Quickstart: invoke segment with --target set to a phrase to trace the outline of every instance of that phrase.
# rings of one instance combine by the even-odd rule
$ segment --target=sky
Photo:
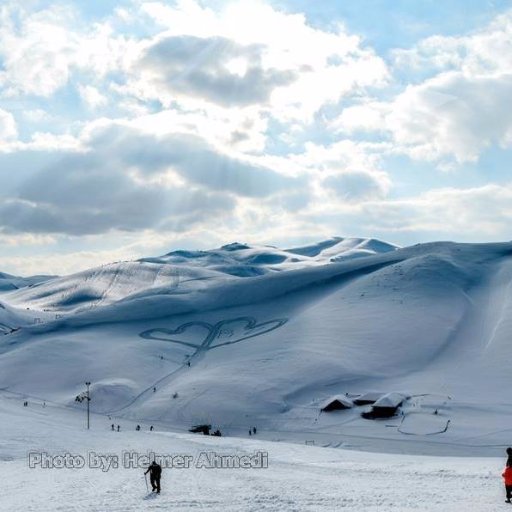
[[[0,271],[21,275],[69,273],[113,261],[163,254],[178,248],[205,249],[236,241],[289,247],[337,236],[376,237],[402,246],[437,240],[468,242],[512,240],[512,0],[404,0],[312,1],[300,0],[184,0],[174,1],[106,0],[86,1],[3,0],[0,4]]]

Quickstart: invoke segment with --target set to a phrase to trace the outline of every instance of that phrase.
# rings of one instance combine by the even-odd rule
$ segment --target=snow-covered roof
[[[386,394],[380,398],[374,403],[373,407],[397,407],[403,402],[406,397],[402,393],[392,392]]]
[[[349,408],[353,407],[353,402],[345,395],[336,395],[334,396],[333,396],[321,403],[321,409],[323,409],[334,402],[337,401],[339,402],[346,407]]]
[[[369,392],[364,393],[359,396],[355,398],[355,400],[368,401],[376,401],[378,400],[385,395],[384,393],[380,392],[373,391],[369,391]]]

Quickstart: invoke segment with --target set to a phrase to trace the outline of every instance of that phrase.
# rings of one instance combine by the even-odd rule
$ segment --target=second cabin
[[[393,392],[384,395],[373,403],[371,410],[366,412],[362,413],[362,417],[366,419],[389,418],[396,415],[399,408],[407,398],[404,394]]]

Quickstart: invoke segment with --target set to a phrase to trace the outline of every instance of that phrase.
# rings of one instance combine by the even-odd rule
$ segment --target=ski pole
[[[147,490],[147,492],[149,492],[149,488],[147,480],[147,475],[145,472],[144,476]]]

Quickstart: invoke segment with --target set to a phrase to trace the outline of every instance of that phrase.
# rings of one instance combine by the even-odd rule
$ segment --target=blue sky
[[[6,0],[0,7],[0,270],[18,274],[71,272],[110,261],[164,253],[177,248],[208,248],[235,241],[290,246],[333,236],[376,237],[402,245],[441,239],[478,242],[511,240],[512,190],[510,167],[512,152],[512,1],[363,0],[356,2],[289,0],[182,0],[178,1],[110,0],[87,2],[29,0],[23,3]]]

